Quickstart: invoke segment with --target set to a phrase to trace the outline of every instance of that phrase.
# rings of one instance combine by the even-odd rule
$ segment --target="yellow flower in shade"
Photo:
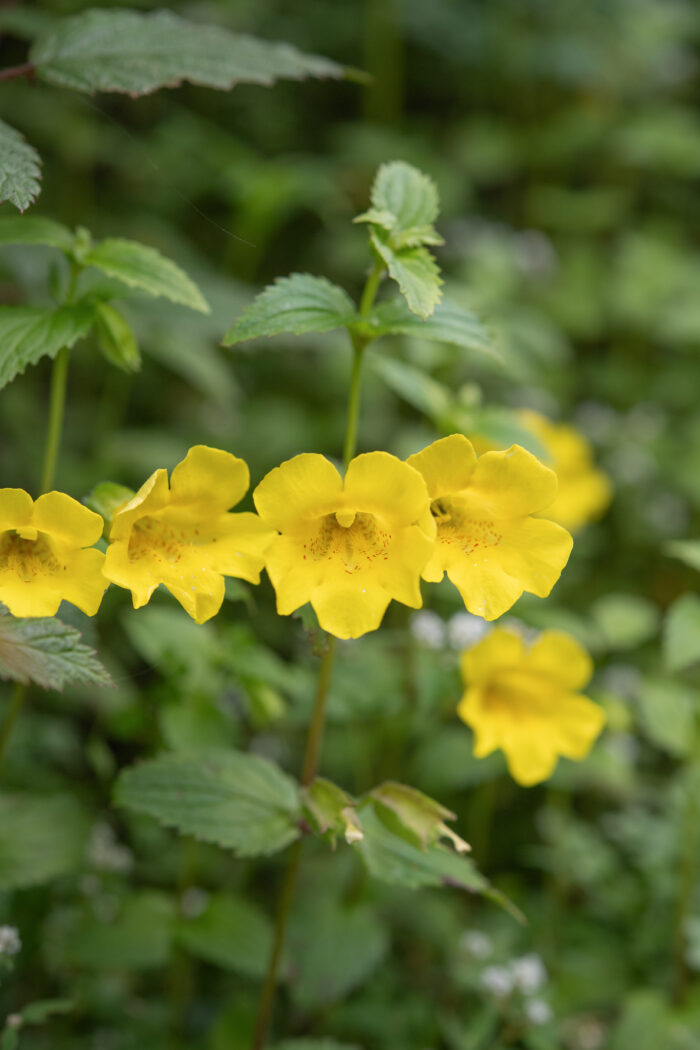
[[[202,623],[219,611],[224,597],[224,576],[234,576],[258,584],[265,550],[275,534],[253,513],[226,513],[243,497],[249,486],[249,471],[244,461],[225,451],[200,445],[191,448],[184,460],[173,469],[169,485],[166,469],[156,470],[133,497],[114,513],[103,572],[108,579],[131,591],[135,609],[146,604],[159,584],[163,584],[197,623]]]
[[[378,627],[391,598],[416,609],[421,606],[420,575],[431,554],[435,529],[429,510],[429,500],[424,480],[415,470],[387,452],[373,452],[356,457],[349,463],[344,483],[335,467],[321,454],[301,454],[269,472],[254,492],[255,505],[263,520],[281,532],[266,553],[265,565],[277,595],[277,611],[285,616],[310,601],[324,630],[340,638],[355,638]]]
[[[545,631],[528,649],[515,631],[496,628],[482,641],[462,654],[461,667],[466,690],[457,708],[459,716],[475,733],[474,755],[481,759],[500,747],[505,754],[511,776],[522,785],[529,786],[547,779],[552,774],[559,755],[574,759],[585,758],[605,722],[604,709],[579,693],[589,680],[593,669],[591,660],[585,649],[567,633],[553,630]]]
[[[556,499],[547,509],[547,517],[574,531],[601,516],[609,505],[612,495],[612,487],[608,476],[594,464],[591,446],[584,436],[569,425],[554,423],[538,413],[530,410],[524,410],[518,415],[521,421],[541,443],[545,452],[547,461],[557,475],[559,485]]]
[[[41,496],[35,501],[22,489],[0,488],[0,599],[16,617],[54,616],[62,600],[70,602],[92,617],[97,612],[107,585],[101,571],[105,554],[91,548],[102,534],[103,522],[101,517],[64,493],[52,491]]]
[[[559,524],[532,516],[552,503],[558,487],[555,474],[527,451],[516,445],[504,452],[487,452],[478,459],[471,443],[463,435],[455,434],[437,441],[407,461],[425,477],[431,501],[431,511],[437,525],[437,538],[433,554],[423,573],[424,580],[439,582],[445,572],[458,589],[469,612],[491,621],[506,612],[525,590],[543,598],[548,595],[566,563],[572,548],[572,538]]]

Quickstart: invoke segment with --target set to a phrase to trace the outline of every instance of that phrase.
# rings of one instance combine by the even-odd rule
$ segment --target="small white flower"
[[[488,967],[482,972],[480,980],[483,988],[494,995],[498,998],[505,998],[512,992],[514,985],[513,975],[506,967],[493,965]]]
[[[551,1008],[547,1002],[541,999],[533,998],[525,1002],[525,1013],[529,1020],[535,1025],[543,1025],[552,1020],[553,1014]]]
[[[532,995],[543,986],[547,979],[547,973],[540,956],[535,953],[530,953],[516,960],[511,965],[511,970],[514,982],[525,995]]]
[[[0,955],[4,954],[9,956],[18,954],[21,949],[21,941],[17,928],[8,925],[4,925],[0,927]]]
[[[484,959],[490,956],[493,950],[493,945],[491,940],[484,932],[477,930],[468,930],[463,933],[460,939],[460,944],[466,951],[470,955],[478,959]]]
[[[445,643],[445,624],[439,615],[429,610],[420,610],[411,617],[410,627],[411,633],[415,639],[432,649],[441,649]]]
[[[475,644],[491,631],[492,626],[481,617],[465,612],[458,612],[451,617],[447,626],[448,639],[451,647],[460,651]]]

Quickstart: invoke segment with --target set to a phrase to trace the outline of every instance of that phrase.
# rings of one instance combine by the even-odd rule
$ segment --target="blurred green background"
[[[358,296],[369,264],[365,229],[350,222],[365,207],[376,167],[401,158],[433,176],[440,190],[442,247],[435,250],[451,297],[475,310],[491,332],[503,364],[444,345],[399,338],[376,343],[365,377],[358,449],[409,454],[451,428],[521,441],[517,410],[527,406],[584,433],[615,490],[607,515],[578,532],[571,561],[549,600],[523,599],[511,613],[524,625],[569,629],[591,648],[598,670],[589,694],[607,707],[608,727],[587,761],[560,764],[551,783],[528,791],[512,783],[499,756],[475,761],[468,729],[455,719],[458,650],[473,630],[451,589],[431,589],[429,621],[392,608],[381,632],[339,647],[322,770],[350,791],[362,791],[386,776],[416,785],[452,808],[482,870],[528,915],[526,928],[484,900],[449,891],[410,892],[370,884],[349,852],[309,848],[292,929],[278,1032],[366,1050],[689,1050],[700,1045],[697,667],[670,670],[667,609],[698,588],[698,573],[670,555],[668,542],[697,537],[700,506],[700,254],[696,219],[700,163],[700,7],[691,0],[488,0],[210,1],[170,5],[183,15],[316,52],[372,74],[372,83],[313,81],[215,92],[189,86],[144,97],[85,96],[22,80],[0,84],[0,117],[22,131],[44,157],[42,194],[32,213],[157,246],[191,273],[213,306],[211,316],[132,297],[124,306],[145,355],[139,375],[117,373],[87,340],[74,351],[58,486],[79,498],[104,478],[137,488],[156,467],[175,465],[196,442],[228,449],[247,460],[255,484],[269,468],[303,450],[340,456],[351,355],[344,333],[263,341],[224,351],[218,343],[242,309],[268,281],[292,271],[324,275]],[[215,1050],[247,1048],[280,868],[275,861],[239,861],[111,809],[110,788],[117,769],[163,746],[186,750],[226,741],[270,756],[296,772],[313,682],[313,659],[299,621],[277,619],[267,582],[255,591],[236,585],[218,620],[197,628],[166,595],[134,615],[126,592],[111,590],[96,623],[72,616],[115,675],[117,689],[34,693],[7,755],[8,786],[78,794],[80,814],[65,815],[78,869],[31,889],[0,892],[0,921],[19,927],[23,948],[0,990],[0,1016],[39,998],[69,998],[73,1011],[20,1034],[22,1048],[121,1050],[193,1045]],[[45,361],[1,393],[0,470],[3,485],[37,488],[50,369]],[[0,252],[0,302],[44,303],[64,276],[52,250],[17,246]],[[27,41],[56,17],[86,8],[84,3],[0,5],[1,66],[23,61]],[[434,408],[432,379],[450,396],[450,414]],[[184,914],[172,925],[178,894]]]

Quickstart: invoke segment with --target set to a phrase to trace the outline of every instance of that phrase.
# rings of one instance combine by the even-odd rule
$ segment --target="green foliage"
[[[372,338],[388,334],[412,336],[450,345],[479,354],[487,354],[499,360],[498,353],[489,334],[475,313],[462,306],[443,302],[437,306],[430,317],[422,318],[411,312],[401,298],[377,304],[360,330]]]
[[[688,540],[690,541],[677,541],[667,544],[666,550],[672,556],[678,558],[691,567],[700,570],[700,541]]]
[[[325,279],[307,274],[293,274],[286,278],[278,278],[276,282],[264,290],[240,316],[224,337],[223,344],[229,346],[251,339],[288,333],[299,335],[311,332],[323,332],[349,325],[358,319],[354,304],[343,290]]]
[[[232,34],[220,27],[198,25],[165,10],[148,13],[118,9],[114,10],[89,10],[64,20],[35,42],[29,55],[39,75],[50,83],[84,92],[107,91],[128,93],[133,96],[153,92],[159,88],[177,86],[184,81],[226,91],[241,82],[269,85],[279,78],[301,79],[307,76],[339,77],[343,75],[342,67],[326,59],[301,53],[289,45],[268,43],[249,37]]]
[[[36,199],[40,191],[40,159],[36,150],[28,144],[20,133],[0,119],[0,202],[8,201],[22,212]]]
[[[107,922],[86,910],[70,910],[61,916],[60,928],[54,930],[51,951],[56,962],[83,970],[96,971],[139,971],[162,967],[169,958],[175,911],[172,899],[160,891],[142,890],[116,905],[116,914],[111,914]]]
[[[253,978],[260,978],[264,976],[272,944],[272,926],[266,915],[255,905],[241,897],[228,894],[218,894],[210,898],[201,914],[191,918],[179,918],[174,931],[177,942],[195,956],[217,966]]]
[[[54,357],[63,347],[70,347],[89,333],[95,320],[95,314],[91,304],[82,304],[60,306],[54,309],[29,306],[0,306],[0,387],[5,386],[24,371],[28,365],[34,365],[44,357]]]
[[[58,248],[68,253],[73,249],[74,237],[70,230],[65,226],[47,217],[31,215],[23,217],[3,217],[0,221],[0,245],[18,244],[31,245],[43,245]]]
[[[153,817],[166,826],[175,828],[184,834],[231,849],[242,857],[276,852],[292,842],[299,834],[297,823],[300,811],[297,786],[273,762],[256,755],[220,750],[190,758],[166,754],[126,770],[118,778],[115,790],[115,801],[121,807]]]
[[[80,682],[103,686],[111,684],[110,676],[99,660],[93,649],[81,642],[80,632],[55,618],[15,618],[2,611],[0,606],[0,678],[25,683],[33,682],[45,689],[62,690],[66,684]]]
[[[664,647],[666,663],[671,671],[682,670],[700,660],[700,596],[693,594],[686,594],[677,599],[669,609],[664,626]]]
[[[107,303],[101,302],[96,304],[95,310],[96,330],[101,351],[109,362],[126,372],[138,371],[141,366],[141,357],[134,333],[125,318],[115,309]]]
[[[61,794],[45,796],[3,791],[0,795],[0,888],[4,890],[31,886],[45,882],[75,870],[81,862],[86,841],[88,826],[85,812],[72,796]]]
[[[175,263],[165,257],[154,248],[121,238],[108,238],[78,255],[81,265],[95,267],[107,275],[155,297],[160,296],[207,314],[210,308],[195,284]]]

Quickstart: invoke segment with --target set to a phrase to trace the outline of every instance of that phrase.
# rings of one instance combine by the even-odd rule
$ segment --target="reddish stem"
[[[0,70],[0,80],[9,80],[23,77],[32,78],[35,71],[34,63],[30,62]]]

